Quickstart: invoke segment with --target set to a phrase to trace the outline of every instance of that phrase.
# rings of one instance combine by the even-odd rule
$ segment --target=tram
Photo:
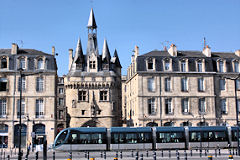
[[[237,131],[238,127],[212,126],[210,127],[206,126],[201,127],[117,127],[107,128],[89,127],[71,128],[67,128],[61,131],[56,137],[53,146],[54,150],[65,151],[81,151],[114,150],[142,150],[177,149],[188,149],[211,148],[220,148],[237,147]]]

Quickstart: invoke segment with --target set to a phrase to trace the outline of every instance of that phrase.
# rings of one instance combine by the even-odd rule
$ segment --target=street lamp
[[[20,88],[20,97],[19,104],[20,102],[19,107],[19,114],[20,112],[19,121],[19,149],[18,156],[18,160],[22,160],[22,156],[23,154],[21,150],[21,133],[22,129],[21,131],[22,127],[22,78],[26,76],[39,74],[43,72],[42,71],[35,73],[27,74],[23,74],[23,70],[24,69],[20,68],[18,70],[20,74],[20,82],[19,86],[20,84],[19,90]]]
[[[238,156],[240,156],[240,148],[239,133],[239,116],[238,118],[239,110],[238,104],[237,91],[237,87],[238,89],[237,82],[238,78],[239,80],[240,74],[238,74],[238,76],[234,78],[232,78],[226,77],[226,79],[234,80],[235,98],[236,115],[236,119],[237,131],[237,146]]]

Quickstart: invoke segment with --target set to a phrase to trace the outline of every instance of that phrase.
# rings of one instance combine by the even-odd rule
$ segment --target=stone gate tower
[[[117,52],[115,49],[113,57],[111,57],[107,42],[105,39],[101,55],[99,53],[97,41],[97,27],[94,15],[93,9],[91,9],[90,15],[87,27],[88,29],[88,38],[87,49],[86,54],[83,54],[80,38],[78,41],[74,57],[73,56],[73,50],[69,48],[69,72],[65,78],[64,82],[66,91],[66,104],[70,120],[70,127],[104,127],[121,126],[121,65],[118,56]]]

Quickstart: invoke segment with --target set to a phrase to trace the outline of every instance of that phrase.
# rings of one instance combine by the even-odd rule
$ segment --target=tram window
[[[184,136],[182,132],[163,132],[156,134],[158,135],[157,142],[160,143],[174,143],[183,142],[185,141]]]
[[[190,142],[200,142],[201,140],[201,136],[200,132],[190,132]]]
[[[92,143],[95,144],[103,144],[103,139],[102,134],[94,133],[96,134],[92,134]]]
[[[226,141],[227,139],[226,133],[223,131],[221,131],[217,132],[216,130],[215,135],[215,140],[218,141]]]
[[[71,133],[70,138],[70,142],[68,143],[73,144],[77,144],[78,142],[78,137],[77,133]]]
[[[126,133],[126,143],[137,143],[137,133]]]
[[[91,143],[91,139],[90,134],[80,134],[79,138],[80,142],[80,144],[90,144]]]
[[[152,141],[152,138],[151,133],[139,133],[138,137],[139,135],[139,139],[138,142],[141,143],[148,143]]]
[[[111,143],[113,144],[117,144],[119,139],[119,134],[115,133],[111,135],[112,139],[111,137]]]
[[[66,131],[65,131],[61,133],[57,139],[56,144],[56,146],[62,144],[64,141],[66,137],[68,132]]]

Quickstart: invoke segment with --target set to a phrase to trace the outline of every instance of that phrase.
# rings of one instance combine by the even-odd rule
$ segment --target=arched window
[[[164,123],[164,126],[174,126],[173,123],[174,122],[168,122]]]
[[[1,61],[1,69],[7,68],[7,59],[6,58],[2,58]]]
[[[26,140],[27,126],[24,124],[22,124],[21,129],[21,147],[24,148],[26,147]],[[18,124],[14,126],[14,145],[15,147],[19,147],[19,131],[20,125]]]
[[[44,69],[43,59],[41,58],[39,58],[37,62],[37,69]]]
[[[26,67],[25,58],[21,58],[19,61],[19,68],[26,69]]]
[[[154,122],[150,122],[146,124],[146,127],[151,127],[158,126],[158,124]]]

